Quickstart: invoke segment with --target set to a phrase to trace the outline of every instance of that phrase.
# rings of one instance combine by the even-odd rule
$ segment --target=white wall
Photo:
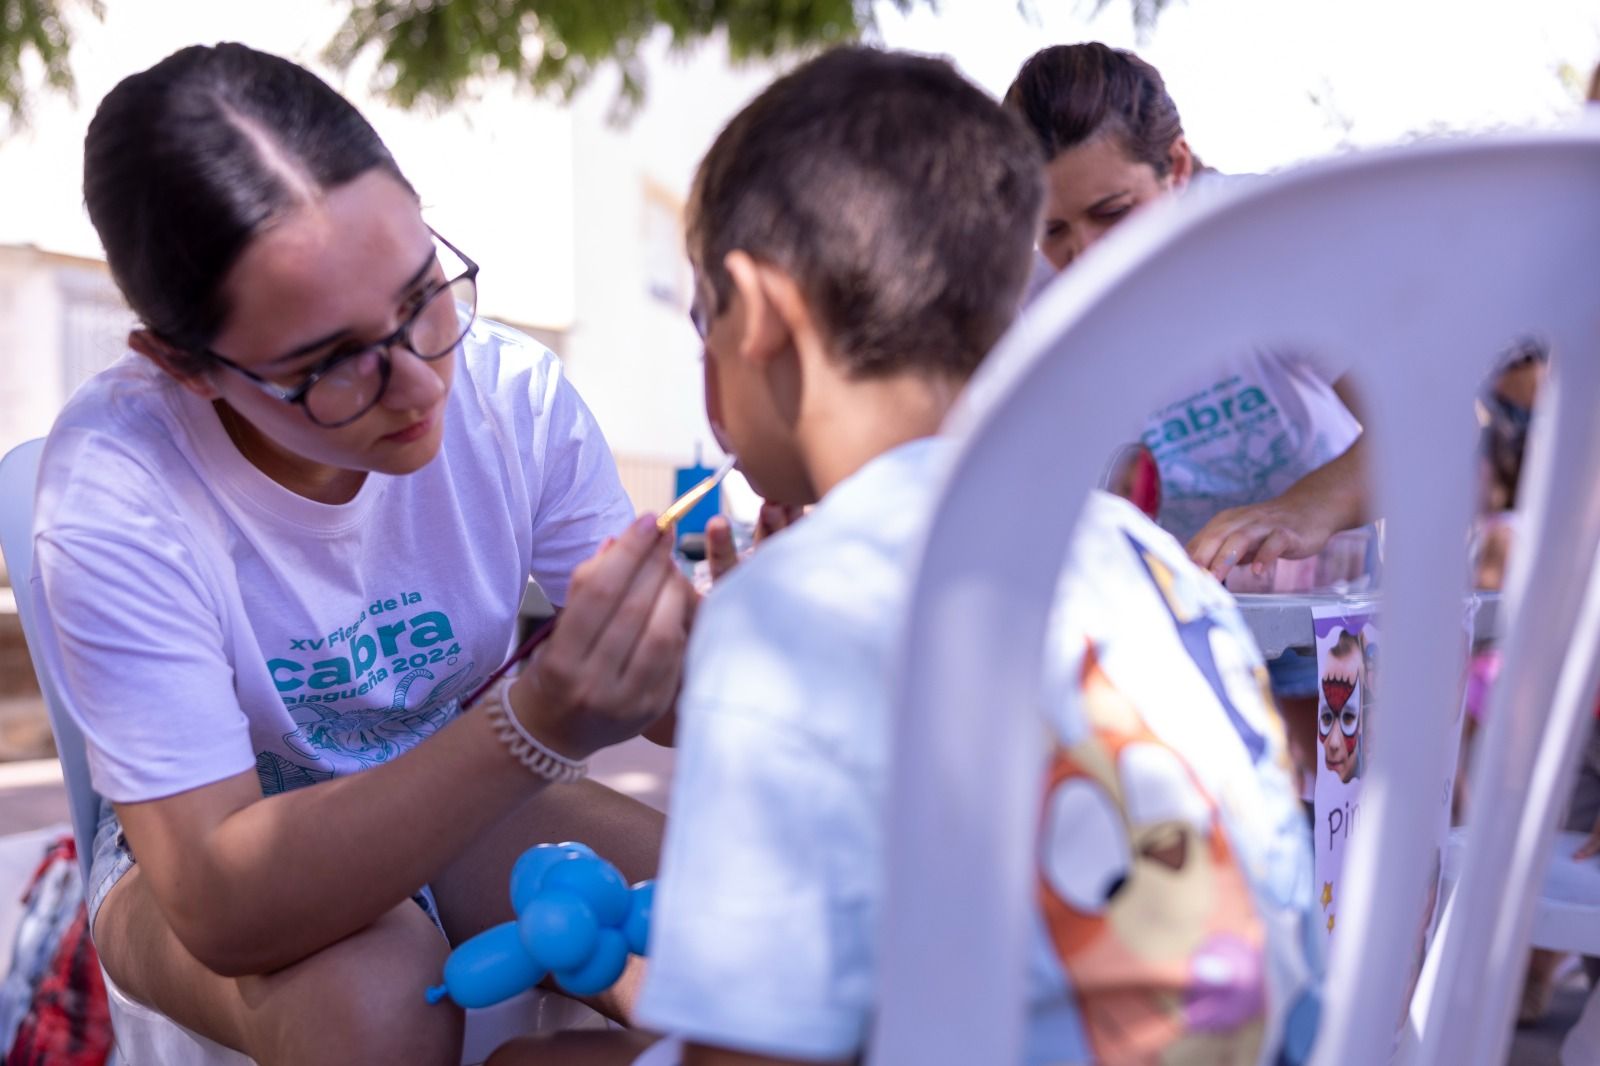
[[[30,247],[0,247],[0,455],[25,440],[46,434],[59,407],[83,380],[121,357],[125,350],[124,339],[133,321],[100,262],[49,254]]]
[[[568,363],[574,380],[606,430],[614,450],[633,456],[682,461],[691,459],[698,442],[708,459],[719,454],[704,419],[701,389],[701,346],[688,320],[689,283],[679,216],[664,243],[660,226],[649,230],[651,211],[659,224],[664,211],[682,207],[698,162],[724,124],[773,77],[772,67],[728,68],[724,47],[716,42],[681,57],[652,49],[647,104],[626,126],[607,121],[617,97],[613,79],[601,79],[582,94],[573,107],[575,186],[574,190],[576,310],[568,340]],[[663,252],[677,257],[682,273],[679,298],[666,302],[648,292],[650,280],[661,273]]]
[[[0,428],[0,455],[22,442],[45,433],[64,398],[59,356],[60,342],[61,295],[52,272],[43,266],[39,255],[29,250],[0,248],[0,354]]]

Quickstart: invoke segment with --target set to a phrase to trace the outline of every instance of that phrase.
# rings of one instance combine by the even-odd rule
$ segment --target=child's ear
[[[760,363],[766,363],[815,334],[810,313],[797,283],[784,271],[771,265],[759,262],[743,251],[734,250],[725,257],[724,266],[732,280],[739,308],[739,356]]]
[[[129,333],[128,344],[137,353],[153,361],[188,390],[209,402],[219,398],[219,393],[212,381],[209,373],[195,370],[193,358],[170,344],[148,329],[135,329]]]

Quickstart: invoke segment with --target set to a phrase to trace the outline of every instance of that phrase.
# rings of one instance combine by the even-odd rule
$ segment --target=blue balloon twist
[[[510,880],[511,903],[517,919],[486,930],[453,949],[445,964],[443,984],[427,989],[427,1002],[438,1003],[447,996],[462,1008],[479,1008],[501,1002],[534,987],[549,974],[570,995],[592,997],[614,985],[624,971],[629,954],[646,955],[655,884],[650,880],[629,887],[617,870],[584,844],[541,844],[525,852],[515,863]]]

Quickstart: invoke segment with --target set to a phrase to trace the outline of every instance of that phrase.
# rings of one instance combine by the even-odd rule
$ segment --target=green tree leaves
[[[377,89],[402,107],[447,105],[480,80],[505,77],[538,91],[568,98],[602,70],[613,64],[621,76],[620,112],[625,113],[642,100],[648,88],[643,46],[664,28],[674,49],[683,50],[720,35],[735,62],[802,54],[858,38],[874,27],[875,0],[348,0],[350,16],[323,52],[326,61],[345,70],[375,51]],[[74,87],[69,58],[73,41],[67,14],[74,4],[101,18],[104,0],[0,0],[0,122],[27,123],[30,93],[42,86],[70,93]],[[1146,32],[1169,0],[1127,0],[1136,26]],[[885,0],[901,11],[939,0]],[[1115,0],[1092,0],[1096,14]],[[1024,12],[1034,0],[1016,0]]]
[[[476,78],[505,74],[535,90],[569,97],[605,66],[614,63],[620,74],[624,106],[637,105],[645,93],[647,76],[641,51],[646,41],[664,27],[674,49],[686,49],[722,33],[735,62],[798,53],[857,38],[874,23],[871,0],[464,0],[353,0],[352,16],[326,50],[325,59],[345,70],[370,48],[378,51],[378,88],[401,106],[450,103]],[[891,0],[904,11],[920,0]]]
[[[36,73],[47,87],[71,93],[74,89],[70,64],[71,30],[64,16],[62,0],[0,0],[0,116],[15,124],[25,124],[28,117],[29,75]],[[100,0],[80,0],[98,18],[102,10]]]

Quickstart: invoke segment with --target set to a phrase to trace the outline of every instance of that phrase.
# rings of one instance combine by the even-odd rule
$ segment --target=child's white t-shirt
[[[140,357],[128,356],[76,392],[53,427],[42,458],[36,514],[35,597],[48,615],[39,649],[85,739],[94,787],[113,802],[137,802],[175,794],[255,768],[268,795],[380,764],[410,749],[454,716],[455,703],[502,661],[514,636],[517,610],[530,574],[559,605],[574,567],[629,522],[632,512],[602,434],[552,354],[516,332],[479,319],[460,347],[440,454],[407,477],[371,473],[351,502],[327,506],[288,491],[239,455],[212,407]]]
[[[1113,1062],[1185,1041],[1248,1048],[1228,1060],[1272,1063],[1288,1032],[1307,1048],[1315,1025],[1315,979],[1307,955],[1311,865],[1308,830],[1290,786],[1284,740],[1265,698],[1264,669],[1228,595],[1189,563],[1178,545],[1125,502],[1096,492],[1088,504],[1070,551],[1051,637],[1045,720],[1057,740],[1046,794],[1041,837],[1038,927],[1034,960],[1030,1063]],[[638,1010],[644,1025],[707,1044],[798,1059],[849,1058],[865,1045],[878,980],[874,940],[881,906],[894,656],[925,528],[949,452],[948,441],[924,440],[884,453],[837,487],[802,521],[771,540],[713,591],[697,617],[680,705],[678,761],[652,931],[651,965]],[[929,964],[939,965],[937,931],[929,931]],[[1106,1048],[1108,1027],[1125,1042]]]

